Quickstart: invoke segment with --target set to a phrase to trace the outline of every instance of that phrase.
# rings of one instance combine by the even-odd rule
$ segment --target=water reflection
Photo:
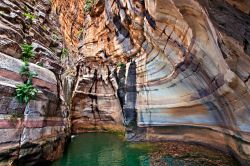
[[[64,155],[60,160],[53,163],[53,166],[82,166],[80,165],[89,166],[138,166],[148,166],[149,164],[148,154],[153,148],[149,146],[145,146],[145,144],[132,144],[124,141],[118,137],[114,135],[101,133],[90,133],[84,134],[73,138],[67,150]]]
[[[226,166],[235,166],[240,165],[238,162],[229,156],[221,152],[212,150],[208,148],[196,145],[192,145],[178,142],[152,143],[130,143],[123,140],[117,136],[111,134],[103,133],[87,133],[76,137],[72,139],[72,142],[68,146],[68,148],[63,157],[59,160],[53,163],[52,166],[142,166],[157,165],[180,166],[211,166],[215,165]]]

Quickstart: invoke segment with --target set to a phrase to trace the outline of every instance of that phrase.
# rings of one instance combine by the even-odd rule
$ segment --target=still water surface
[[[202,147],[194,145],[189,145],[178,143],[165,143],[161,144],[155,143],[135,143],[127,142],[118,136],[106,133],[86,133],[73,138],[63,156],[60,160],[54,162],[51,166],[148,166],[153,165],[184,166],[212,166],[216,165],[221,166],[234,166],[238,165],[238,162],[232,158],[220,152],[213,151],[207,148]]]
[[[149,145],[145,144],[134,144],[123,141],[123,139],[115,135],[110,134],[106,133],[87,133],[78,136],[72,139],[72,141],[69,145],[67,150],[64,155],[60,160],[53,163],[53,166],[136,166],[145,165],[145,166],[149,165],[148,154],[153,148]]]

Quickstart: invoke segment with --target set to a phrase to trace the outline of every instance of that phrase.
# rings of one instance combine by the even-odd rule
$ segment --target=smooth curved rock
[[[33,152],[43,155],[43,159],[52,160],[58,157],[65,141],[63,131],[68,132],[69,120],[70,116],[73,133],[100,131],[113,131],[122,130],[122,121],[127,129],[127,139],[132,140],[171,140],[197,143],[212,146],[233,154],[244,165],[250,165],[250,72],[250,18],[249,14],[250,5],[247,0],[146,0],[142,1],[130,0],[96,0],[88,11],[84,11],[84,1],[60,0],[53,0],[51,10],[48,0],[28,2],[9,0],[3,0],[0,4],[4,12],[0,16],[0,39],[6,39],[20,45],[24,40],[35,45],[38,58],[33,60],[34,63],[45,63],[46,70],[31,64],[32,69],[37,70],[40,74],[35,78],[34,83],[42,92],[37,100],[24,107],[14,101],[14,86],[20,79],[18,73],[21,63],[12,57],[19,58],[18,49],[2,52],[11,56],[1,54],[2,60],[9,63],[0,63],[4,71],[0,71],[0,88],[5,92],[1,95],[0,108],[0,114],[6,116],[19,110],[25,110],[25,116],[24,120],[14,118],[15,122],[2,122],[0,132],[6,135],[2,140],[2,145],[0,160],[15,160],[18,155],[22,164]],[[63,46],[59,32],[55,14],[58,15],[62,34],[70,52],[70,56],[62,58],[57,57],[62,51]],[[24,6],[38,17],[33,22],[23,16]],[[58,148],[52,156],[47,155],[53,150],[47,146],[51,143]],[[64,97],[72,111],[68,113],[64,101]],[[36,155],[28,162],[32,164],[40,155]],[[44,138],[52,135],[52,140]],[[12,68],[11,63],[17,64]],[[19,147],[20,153],[16,154]],[[26,127],[21,129],[22,124]],[[2,48],[9,46],[5,44]],[[47,69],[53,71],[55,75]]]
[[[77,44],[79,45],[79,56],[72,60],[84,59],[83,62],[88,62],[83,67],[92,67],[90,61],[94,59],[104,66],[114,67],[122,62],[126,64],[126,73],[117,73],[118,94],[122,105],[125,124],[137,123],[128,134],[129,139],[140,139],[137,135],[143,135],[141,139],[154,140],[173,140],[202,143],[234,153],[244,165],[248,165],[250,160],[249,150],[250,144],[250,110],[249,103],[250,99],[249,84],[250,67],[249,46],[249,5],[247,1],[219,0],[210,1],[180,0],[156,0],[134,1],[130,0],[120,1],[97,1],[89,14],[85,13],[84,17],[80,17],[79,13],[83,7],[82,1],[74,5],[72,1],[65,2],[54,0],[54,10],[57,8],[62,18],[60,23],[63,27],[71,26],[71,37],[76,35],[78,25],[83,25],[78,29],[82,34],[79,41],[70,39],[68,30],[64,29],[66,41],[74,49]],[[136,67],[136,71],[130,73],[131,61]],[[73,16],[66,20],[62,13]],[[100,52],[106,53],[100,57]],[[65,9],[69,4],[70,10]],[[86,98],[82,96],[82,100]],[[79,115],[78,118],[84,115]]]

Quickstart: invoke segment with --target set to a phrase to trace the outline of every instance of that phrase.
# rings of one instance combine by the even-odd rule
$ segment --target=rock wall
[[[61,24],[61,29],[65,38],[65,40],[72,53],[70,59],[70,63],[67,69],[73,71],[72,76],[74,79],[74,85],[72,97],[71,123],[72,127],[72,133],[103,131],[120,132],[124,130],[122,122],[123,117],[122,114],[122,108],[117,91],[118,87],[117,76],[115,72],[116,68],[110,65],[110,63],[107,59],[107,54],[102,47],[92,47],[92,43],[95,43],[98,38],[92,39],[99,36],[93,36],[94,34],[95,27],[91,26],[92,21],[85,19],[84,15],[90,19],[92,18],[84,12],[84,1],[65,1],[53,0],[53,10],[59,14],[59,20]],[[101,14],[104,9],[104,1],[98,1],[97,5],[96,12]],[[88,41],[90,46],[89,50],[78,51]],[[97,20],[102,22],[102,17],[95,17]],[[90,25],[91,30],[85,31]],[[108,44],[107,39],[102,44]],[[97,31],[102,31],[101,27]],[[87,36],[86,33],[90,33]]]
[[[126,127],[128,140],[170,140],[200,143],[221,149],[233,154],[245,165],[250,165],[250,108],[249,104],[250,98],[250,68],[250,6],[248,0],[143,0],[94,0],[90,6],[83,0],[53,0],[51,9],[49,1],[44,0],[34,1],[25,1],[3,0],[0,4],[0,60],[0,86],[4,93],[0,96],[1,132],[7,136],[0,139],[0,160],[4,162],[17,161],[22,162],[27,160],[31,165],[39,157],[44,160],[55,160],[62,150],[66,135],[69,131],[69,124],[73,133],[100,131],[122,131],[122,122]],[[14,98],[14,87],[21,80],[17,74],[21,65],[21,50],[20,45],[25,41],[33,44],[37,56],[33,61],[32,69],[40,73],[33,81],[40,91],[38,98],[27,105],[19,105]],[[63,58],[58,58],[63,52],[63,39],[69,48],[70,56]],[[33,22],[23,16],[25,12],[33,13],[36,17]],[[19,112],[24,112],[24,118],[15,117]],[[57,18],[60,23],[60,28],[64,38],[59,33]],[[66,103],[71,108],[71,112],[67,112]],[[35,64],[42,64],[43,68]],[[66,120],[70,118],[71,124]]]
[[[56,15],[50,14],[50,2],[45,0],[33,1],[1,0],[0,5],[0,93],[0,165],[35,165],[41,162],[52,161],[60,157],[64,149],[64,145],[69,134],[68,109],[63,100],[64,96],[62,89],[62,84],[59,78],[63,72],[63,68],[60,63],[60,57],[63,47],[63,41],[59,31]],[[33,84],[39,91],[35,100],[31,100],[28,104],[19,103],[15,97],[16,95],[15,89],[17,84],[21,84],[23,81],[19,74],[21,67],[24,63],[20,60],[22,52],[21,46],[24,42],[32,44],[35,57],[29,65],[30,70],[39,74],[32,79]],[[26,12],[30,17],[25,16]]]
[[[116,93],[117,89],[114,85],[116,85],[116,81],[113,75],[112,77],[111,74],[110,67],[91,61],[87,66],[86,63],[80,65],[79,68],[77,79],[74,91],[72,97],[71,121],[72,129],[72,133],[90,132],[101,131],[120,132],[124,130],[122,123],[122,111],[120,102],[118,97]]]
[[[124,117],[124,122],[127,126],[128,132],[127,137],[132,140],[146,139],[151,140],[175,140],[200,143],[216,147],[235,154],[245,166],[249,163],[250,155],[250,127],[250,109],[249,105],[250,97],[249,89],[250,85],[250,72],[249,41],[250,19],[249,12],[250,6],[248,1],[220,0],[202,0],[198,1],[192,0],[98,0],[87,10],[83,12],[85,1],[64,1],[54,0],[54,10],[60,11],[62,27],[71,27],[64,29],[67,43],[76,51],[75,64],[83,63],[79,68],[92,74],[90,81],[82,79],[83,84],[74,90],[86,89],[81,91],[73,101],[80,101],[72,104],[76,109],[73,114],[73,126],[76,121],[82,121],[82,127],[86,117],[93,121],[88,112],[92,112],[91,103],[97,98],[92,95],[103,97],[103,89],[108,86],[118,87],[113,91],[108,90],[110,95],[115,94],[116,89]],[[101,78],[116,78],[114,82],[103,84],[96,82],[97,74]],[[98,88],[93,90],[93,81]],[[113,111],[119,112],[118,105]],[[98,61],[98,68],[94,65]],[[107,99],[113,102],[113,98]],[[107,75],[102,73],[112,73]]]

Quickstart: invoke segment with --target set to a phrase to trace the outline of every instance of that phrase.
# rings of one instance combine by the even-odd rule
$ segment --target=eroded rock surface
[[[83,64],[77,67],[79,69],[75,87],[72,98],[71,122],[72,128],[73,133],[87,132],[98,131],[111,131],[115,132],[123,130],[122,123],[122,111],[120,102],[116,92],[117,92],[117,87],[115,77],[111,73],[109,66],[103,66],[97,63],[91,61],[88,67]]]
[[[0,165],[35,165],[40,162],[48,161],[52,161],[59,158],[64,150],[64,146],[70,131],[68,117],[68,109],[63,100],[64,96],[62,85],[59,78],[63,71],[59,56],[61,53],[63,46],[62,38],[60,34],[56,16],[50,13],[50,2],[45,0],[35,1],[26,1],[4,0],[0,2],[0,93]],[[30,71],[38,73],[32,80],[34,86],[39,90],[38,94],[35,100],[31,100],[28,104],[19,103],[15,97],[16,95],[16,85],[24,83],[19,73],[21,68],[24,63],[21,59],[22,50],[21,45],[25,43],[32,44],[35,56],[29,65]],[[25,16],[27,13],[30,17]]]
[[[72,61],[76,62],[80,61],[84,63],[80,69],[91,68],[87,69],[100,76],[108,68],[117,79],[112,85],[118,85],[117,91],[128,132],[127,136],[132,140],[173,140],[202,143],[216,147],[235,154],[245,165],[249,164],[250,150],[250,127],[250,109],[249,105],[250,97],[249,89],[250,85],[249,77],[250,73],[249,34],[249,11],[250,7],[248,1],[218,0],[209,1],[181,0],[147,0],[143,1],[129,0],[97,0],[88,11],[79,16],[84,6],[83,2],[64,1],[54,0],[54,10],[60,11],[62,27],[72,27],[64,30],[67,43],[77,52],[76,48],[78,44],[78,56]],[[87,104],[80,108],[77,103],[76,114],[72,118],[80,121],[86,118],[85,116],[90,109],[86,109]],[[88,100],[83,96],[73,97],[73,101]],[[98,85],[100,92],[94,95],[102,95],[102,89],[106,89],[104,85]],[[99,61],[99,66],[97,70],[91,65]],[[87,90],[83,93],[93,88],[84,86]],[[97,77],[91,77],[92,83]],[[70,17],[67,21],[66,15]]]
[[[56,135],[60,140],[51,140],[61,145],[63,130],[67,130],[67,112],[62,103],[67,103],[72,109],[70,114],[72,133],[99,131],[113,131],[122,130],[122,122],[126,127],[128,140],[170,140],[192,142],[209,145],[231,153],[240,160],[243,165],[249,165],[250,159],[250,79],[250,5],[248,0],[197,0],[97,0],[87,7],[84,0],[52,0],[52,10],[48,1],[25,1],[3,0],[0,4],[1,8],[0,19],[0,45],[1,57],[16,64],[14,68],[4,63],[0,63],[1,86],[4,91],[0,101],[1,114],[5,122],[11,111],[25,110],[25,116],[24,120],[19,119],[15,124],[8,128],[0,131],[13,134],[3,139],[1,144],[7,150],[12,137],[14,146],[26,145],[18,153],[30,154],[26,142],[39,143],[50,140],[42,137]],[[28,106],[18,105],[13,97],[14,85],[20,80],[17,71],[21,61],[17,60],[21,55],[20,45],[24,40],[31,42],[38,57],[32,63],[43,63],[46,70],[32,64],[33,69],[41,72],[33,81],[41,91],[37,100],[31,102]],[[57,15],[65,42],[70,50],[70,56],[64,59],[57,57],[62,53],[63,45],[62,38],[58,32]],[[54,160],[56,155],[46,155],[51,149],[41,144],[40,148],[34,150],[35,154],[43,154],[45,159]],[[29,11],[36,14],[35,24],[25,18],[22,13]],[[2,153],[12,155],[8,158],[19,156],[14,148],[13,153]],[[56,146],[58,155],[62,146]],[[35,119],[40,122],[31,123]],[[56,15],[48,14],[52,11]]]

